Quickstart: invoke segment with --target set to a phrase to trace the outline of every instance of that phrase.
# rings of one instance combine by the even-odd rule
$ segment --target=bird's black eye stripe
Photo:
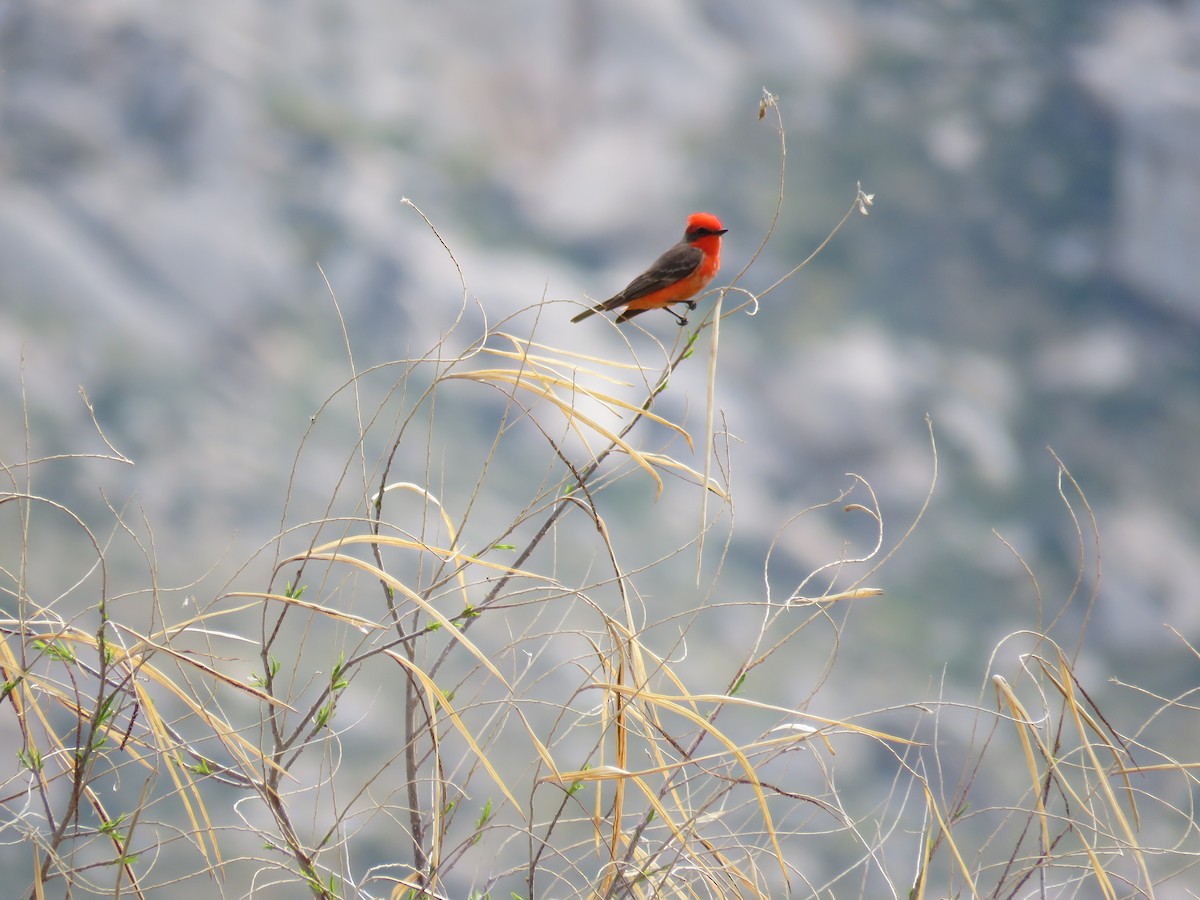
[[[692,230],[690,234],[695,237],[718,235],[724,234],[726,230],[724,229],[718,230],[705,227],[701,227]]]

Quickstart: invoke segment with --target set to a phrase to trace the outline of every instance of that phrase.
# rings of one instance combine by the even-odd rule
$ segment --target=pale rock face
[[[1200,8],[1195,3],[1171,9],[1151,4],[1134,4],[1111,15],[1101,41],[1077,55],[1080,77],[1115,116],[1121,132],[1113,257],[1116,273],[1175,312],[1200,320],[1200,211],[1200,65]]]

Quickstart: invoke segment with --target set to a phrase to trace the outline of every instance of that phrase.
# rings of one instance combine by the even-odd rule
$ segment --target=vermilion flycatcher
[[[625,307],[615,321],[620,323],[651,309],[664,308],[679,321],[680,325],[686,325],[687,319],[670,308],[671,304],[684,302],[691,311],[697,304],[690,299],[706,287],[718,272],[721,237],[727,231],[716,216],[705,212],[695,212],[688,217],[683,239],[663,254],[643,273],[630,282],[621,292],[572,318],[571,322],[578,322],[598,312]]]

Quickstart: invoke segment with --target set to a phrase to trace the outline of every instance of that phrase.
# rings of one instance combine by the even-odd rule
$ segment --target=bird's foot
[[[668,306],[666,307],[667,311],[673,315],[681,327],[685,326],[689,323],[687,317],[676,312]],[[684,303],[689,311],[695,310],[697,307],[697,302],[694,300],[689,300],[685,301],[679,301]]]

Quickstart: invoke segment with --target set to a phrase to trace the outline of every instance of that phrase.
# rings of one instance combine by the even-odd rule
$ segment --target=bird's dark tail
[[[637,308],[635,309],[626,309],[616,318],[615,322],[619,324],[622,323],[635,316],[648,311],[646,308]]]

